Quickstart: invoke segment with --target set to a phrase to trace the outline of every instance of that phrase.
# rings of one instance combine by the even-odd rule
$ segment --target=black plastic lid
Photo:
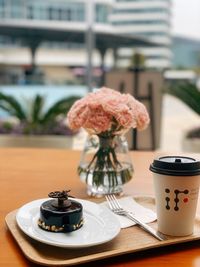
[[[199,175],[200,173],[200,161],[193,158],[180,156],[163,156],[165,157],[160,157],[154,160],[153,162],[150,166],[150,170],[155,173],[167,175],[176,176],[188,176]]]

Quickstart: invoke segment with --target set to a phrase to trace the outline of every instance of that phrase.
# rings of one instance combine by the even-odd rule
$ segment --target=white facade
[[[171,53],[170,49],[171,39],[170,30],[171,4],[170,0],[47,0],[43,1],[39,0],[22,0],[10,1],[0,0],[0,22],[13,22],[19,25],[27,25],[31,24],[46,25],[53,28],[57,27],[67,29],[68,27],[76,32],[76,29],[87,29],[88,25],[88,19],[87,6],[90,1],[94,1],[94,21],[93,28],[94,32],[100,30],[106,32],[113,32],[121,34],[128,34],[148,38],[154,42],[158,42],[161,46],[153,48],[139,48],[139,51],[147,58],[146,63],[146,67],[157,68],[166,68],[170,66],[171,58]],[[78,45],[59,44],[55,43],[44,45],[39,48],[36,54],[36,64],[41,65],[50,65],[59,66],[57,65],[76,66],[85,65],[87,60],[85,48]],[[14,42],[9,38],[0,37],[0,64],[13,65],[23,65],[30,64],[31,60],[30,54],[27,48],[25,48],[23,43],[19,44]],[[133,49],[121,48],[118,52],[120,66],[127,67],[133,53]],[[107,53],[105,60],[106,65],[111,67],[113,63],[112,53]],[[94,53],[93,58],[94,65],[98,66],[100,61],[98,53]]]
[[[43,1],[39,0],[16,0],[12,1],[0,0],[0,25],[14,25],[26,25],[27,29],[32,26],[38,27],[42,26],[54,29],[69,29],[74,31],[81,30],[87,31],[88,23],[89,18],[88,13],[88,6],[91,2],[87,0],[47,0]],[[85,66],[87,62],[87,52],[84,45],[77,44],[75,39],[73,44],[53,42],[47,42],[40,44],[35,56],[35,61],[37,65],[60,66]],[[9,37],[0,36],[0,65],[10,65],[17,66],[30,65],[31,61],[31,56],[29,48],[23,42],[15,40]],[[93,2],[94,15],[93,20],[94,20],[93,27],[94,32],[102,31],[105,32],[112,32],[113,27],[108,21],[110,13],[112,12],[113,0],[92,0]],[[93,62],[94,66],[100,66],[100,55],[95,51],[93,54]],[[106,58],[106,63],[108,66],[112,66],[112,56],[109,52]]]
[[[146,57],[145,65],[150,68],[157,68],[161,69],[170,67],[171,63],[171,59],[172,55],[170,47],[171,43],[171,1],[169,0],[116,0],[114,5],[114,9],[112,14],[110,17],[110,21],[116,28],[119,33],[120,33],[145,37],[154,42],[159,44],[159,47],[149,48],[137,48],[137,52],[142,54]],[[135,51],[132,49],[125,49],[123,48],[118,51],[119,61],[121,66],[126,66],[130,64],[130,59]]]

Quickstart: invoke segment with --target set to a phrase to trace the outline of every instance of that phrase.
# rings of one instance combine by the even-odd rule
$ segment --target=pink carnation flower
[[[86,101],[83,99],[76,101],[73,105],[68,113],[67,118],[69,127],[73,130],[77,130],[77,129],[81,128],[87,119],[88,118],[89,110],[87,106],[87,101]]]
[[[114,134],[125,132],[131,128],[138,128],[140,131],[146,128],[149,122],[149,116],[145,106],[129,94],[122,94],[117,91],[104,87],[96,91],[97,92],[90,93],[80,100],[76,101],[69,111],[67,116],[68,124],[71,129],[76,130],[81,127],[85,128],[88,132],[93,133],[99,134],[108,131]]]
[[[89,109],[89,112],[88,117],[86,121],[83,125],[84,128],[89,130],[93,130],[94,133],[98,134],[107,130],[111,127],[111,115],[110,115],[104,111],[101,107],[96,107],[98,108]]]

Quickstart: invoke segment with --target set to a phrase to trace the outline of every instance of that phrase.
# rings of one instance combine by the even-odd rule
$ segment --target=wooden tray
[[[43,265],[56,266],[66,266],[79,264],[106,258],[149,249],[159,247],[196,240],[200,239],[200,220],[198,219],[195,220],[194,234],[190,236],[178,238],[172,237],[165,241],[159,241],[145,232],[143,230],[136,226],[124,229],[122,229],[119,235],[113,240],[107,243],[85,249],[72,249],[60,248],[52,246],[47,245],[36,241],[30,238],[23,233],[17,226],[15,218],[17,210],[15,210],[8,214],[5,219],[8,228],[24,254],[30,261]],[[135,200],[144,206],[145,206],[154,210],[155,208],[155,203],[153,198],[144,197],[135,198]],[[155,230],[157,226],[156,222],[150,224]]]

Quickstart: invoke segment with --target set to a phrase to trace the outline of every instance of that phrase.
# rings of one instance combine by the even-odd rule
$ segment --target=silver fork
[[[123,208],[122,207],[119,203],[117,199],[114,194],[109,194],[105,196],[110,209],[116,214],[118,215],[125,216],[133,221],[143,229],[155,237],[160,241],[167,240],[167,238],[159,232],[155,230],[145,223],[144,223],[138,219],[134,217],[132,213],[128,211]]]

